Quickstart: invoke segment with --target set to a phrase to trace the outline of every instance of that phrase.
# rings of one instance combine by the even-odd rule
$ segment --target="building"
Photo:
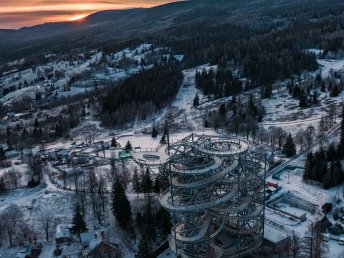
[[[20,152],[13,150],[9,151],[8,150],[5,154],[7,160],[8,159],[15,158],[20,156]]]
[[[264,228],[264,239],[267,245],[273,248],[273,250],[282,250],[290,245],[290,236],[282,229],[267,223],[265,223]]]
[[[56,228],[56,232],[55,239],[56,243],[61,244],[59,243],[71,242],[72,240],[72,236],[70,230],[72,227],[72,225],[70,224],[58,224]]]
[[[87,253],[85,257],[90,258],[122,258],[119,246],[115,244],[110,243],[103,241],[102,241],[96,245]]]
[[[81,243],[84,248],[87,247],[89,247],[92,240],[93,240],[95,236],[96,235],[90,232],[85,232],[87,233],[81,233],[80,236]]]

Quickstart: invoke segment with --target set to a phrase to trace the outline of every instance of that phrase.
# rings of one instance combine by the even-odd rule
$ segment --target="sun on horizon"
[[[79,14],[81,15],[76,15],[71,17],[69,20],[72,21],[78,21],[82,20],[90,14]]]

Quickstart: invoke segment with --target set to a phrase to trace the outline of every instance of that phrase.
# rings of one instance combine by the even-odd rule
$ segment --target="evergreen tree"
[[[218,113],[222,116],[225,116],[226,114],[226,107],[224,103],[222,103],[219,108],[219,109]]]
[[[129,223],[131,220],[131,208],[129,200],[128,200],[124,190],[124,189],[117,178],[113,183],[112,192],[112,211],[118,222],[121,227],[127,227]]]
[[[166,144],[166,136],[167,135],[163,134],[160,140],[160,144]]]
[[[341,133],[339,146],[340,152],[340,158],[344,158],[344,104],[343,107],[342,114],[341,129]]]
[[[313,153],[311,152],[309,152],[307,156],[307,158],[305,164],[303,178],[304,179],[306,180],[311,179],[311,172],[313,168]]]
[[[158,134],[158,131],[156,127],[155,123],[154,123],[151,136],[153,137],[151,138],[156,138]]]
[[[339,93],[339,90],[337,85],[334,85],[331,90],[330,95],[330,97],[338,97]]]
[[[303,108],[306,107],[307,107],[307,97],[303,95],[302,94],[299,98],[300,102],[299,100],[299,106]]]
[[[150,169],[147,167],[144,174],[143,179],[143,187],[144,193],[149,195],[149,194],[152,190],[153,186],[153,181],[150,174]]]
[[[193,102],[193,107],[195,107],[199,106],[199,98],[198,94],[196,94],[194,99]]]
[[[287,137],[284,145],[283,148],[282,152],[288,157],[291,157],[296,154],[296,148],[292,137],[290,133],[289,133]]]
[[[267,99],[267,98],[271,98],[272,94],[272,85],[270,84],[267,85],[262,87],[262,98]]]
[[[145,235],[141,238],[138,248],[138,251],[136,255],[136,258],[153,258],[154,256],[150,254],[151,248],[150,250],[148,237],[149,236]]]
[[[0,193],[2,193],[6,191],[6,187],[5,183],[2,176],[1,178],[0,176]]]
[[[336,160],[336,150],[333,142],[329,147],[326,154],[327,158],[327,161],[332,161]]]
[[[157,226],[161,235],[164,237],[168,236],[171,232],[172,227],[171,218],[170,214],[162,207],[160,207],[156,214],[156,220]]]
[[[115,147],[114,148],[118,147],[117,141],[116,140],[114,136],[111,141],[111,147]]]
[[[326,90],[325,84],[324,80],[321,84],[321,92],[325,92]]]
[[[137,195],[138,198],[138,195],[141,191],[141,186],[139,178],[138,173],[137,167],[135,167],[133,176],[133,180],[132,184],[133,190]]]
[[[160,193],[160,187],[161,189],[160,185],[160,181],[158,177],[156,177],[154,181],[154,188],[153,186],[154,190],[155,193]]]
[[[157,236],[156,233],[156,225],[152,211],[151,202],[149,197],[145,209],[144,216],[144,226],[145,224],[144,233],[148,236],[149,246],[151,247],[153,242],[155,241]]]
[[[131,142],[128,140],[125,146],[124,150],[129,151],[133,149],[132,146]]]
[[[254,103],[254,98],[252,92],[249,96],[248,107],[251,113],[251,114],[255,116],[257,113],[257,108]]]
[[[6,160],[6,157],[5,152],[2,146],[0,146],[0,162]]]
[[[80,207],[78,203],[77,203],[75,207],[74,214],[72,222],[73,226],[72,231],[77,234],[80,239],[80,234],[86,231],[87,229],[86,224],[82,215],[80,211]]]
[[[313,103],[315,106],[318,102],[318,98],[317,100],[318,96],[318,93],[316,92],[314,92],[312,98],[313,96]]]
[[[34,122],[34,127],[37,128],[40,126],[38,119],[36,118]]]

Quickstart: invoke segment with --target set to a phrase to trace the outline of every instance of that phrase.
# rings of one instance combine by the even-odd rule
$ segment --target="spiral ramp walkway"
[[[200,258],[205,257],[243,257],[249,255],[260,247],[263,239],[265,167],[264,159],[251,153],[248,142],[244,140],[230,137],[208,136],[201,136],[193,134],[171,145],[169,150],[171,154],[168,158],[163,154],[161,159],[168,168],[170,183],[169,189],[160,195],[160,204],[173,215],[174,224],[169,241],[169,245],[175,256]],[[141,160],[145,157],[155,157],[146,153],[139,156]],[[224,236],[231,241],[220,241]]]

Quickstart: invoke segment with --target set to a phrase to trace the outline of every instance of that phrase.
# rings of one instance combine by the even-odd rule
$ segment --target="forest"
[[[155,111],[162,108],[171,101],[172,101],[178,92],[181,84],[182,78],[181,67],[176,61],[164,64],[160,64],[149,70],[145,70],[126,79],[118,85],[112,88],[101,101],[102,107],[102,122],[104,126],[119,126],[132,121],[136,118],[146,119],[148,115],[152,114]]]

